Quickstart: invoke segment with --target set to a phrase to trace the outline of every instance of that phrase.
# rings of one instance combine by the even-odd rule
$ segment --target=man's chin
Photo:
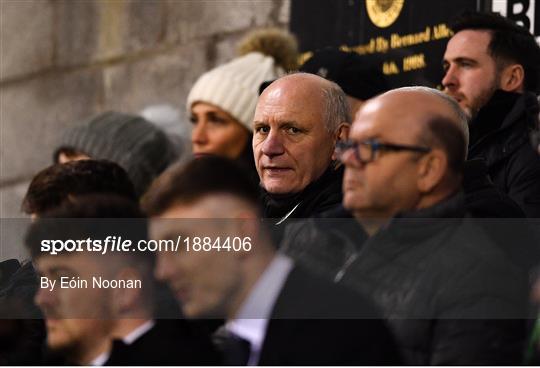
[[[470,121],[475,118],[478,114],[479,109],[474,109],[468,106],[460,106],[467,117],[469,121]]]
[[[262,187],[266,190],[265,191],[273,195],[278,196],[283,196],[296,193],[300,191],[296,190],[295,190],[286,186],[278,185],[265,185]]]
[[[71,349],[72,343],[67,335],[66,337],[62,332],[49,332],[48,330],[47,346],[50,351],[57,352],[64,352]]]
[[[70,350],[73,344],[73,338],[71,337],[69,332],[70,328],[65,323],[66,320],[62,319],[46,319],[47,339],[47,344],[48,348],[52,351],[59,351]]]
[[[292,185],[288,183],[284,183],[283,180],[275,180],[271,178],[263,181],[262,185],[265,190],[269,193],[275,195],[284,195],[302,191],[297,189]]]

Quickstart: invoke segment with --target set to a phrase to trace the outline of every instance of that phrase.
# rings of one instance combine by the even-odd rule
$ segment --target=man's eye
[[[293,134],[297,134],[301,132],[302,131],[298,128],[294,127],[290,127],[288,128],[287,129],[288,133]]]
[[[194,116],[190,116],[189,120],[193,125],[197,124],[198,121],[196,117]]]
[[[459,64],[461,66],[459,67],[469,68],[474,66],[474,63],[465,61],[464,61]]]
[[[260,133],[265,134],[269,133],[270,129],[269,127],[265,126],[258,126],[260,127],[256,127],[255,130],[256,133]]]

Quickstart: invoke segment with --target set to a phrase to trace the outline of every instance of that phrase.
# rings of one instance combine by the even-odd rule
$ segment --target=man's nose
[[[262,153],[267,156],[272,157],[280,155],[285,152],[285,147],[283,141],[283,139],[280,134],[276,131],[270,131],[270,132],[265,139],[262,146]]]
[[[41,308],[44,308],[52,306],[54,302],[54,294],[53,296],[54,291],[52,291],[47,288],[38,288],[34,298],[34,303]]]
[[[356,156],[355,150],[351,148],[349,148],[340,153],[339,160],[343,164],[347,167],[357,167],[362,166]]]
[[[453,66],[450,66],[446,71],[441,83],[442,83],[443,86],[445,91],[457,87],[458,83],[456,72]]]

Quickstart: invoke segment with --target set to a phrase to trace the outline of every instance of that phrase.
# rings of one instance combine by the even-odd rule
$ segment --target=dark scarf
[[[469,146],[471,147],[484,137],[491,133],[500,129],[505,118],[512,109],[521,94],[517,93],[507,92],[501,90],[497,90],[485,106],[480,109],[477,116],[473,120],[470,125],[470,141]]]
[[[343,166],[336,169],[332,163],[321,177],[311,183],[301,192],[289,194],[271,194],[262,189],[262,201],[264,205],[264,217],[269,218],[282,218],[299,203],[302,203],[292,215],[291,213],[291,218],[310,217],[315,213],[319,213],[325,210],[325,208],[318,208],[319,205],[324,206],[330,203],[336,202],[336,204],[340,204],[342,195],[341,190],[341,186],[343,174]]]

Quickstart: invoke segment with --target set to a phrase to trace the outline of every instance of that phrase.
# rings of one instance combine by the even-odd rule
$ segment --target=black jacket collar
[[[343,174],[343,166],[336,169],[332,163],[320,178],[311,183],[302,191],[297,193],[282,195],[274,195],[262,189],[262,200],[264,207],[264,217],[269,218],[281,218],[298,205],[294,212],[289,216],[292,218],[306,218],[322,212],[329,209],[332,205],[340,205],[342,196],[341,186]]]
[[[470,124],[469,159],[476,158],[483,158],[489,168],[510,156],[524,144],[528,144],[528,132],[532,127],[537,118],[539,106],[536,97],[533,93],[527,92],[522,94],[505,92],[498,89],[486,105],[481,109],[476,117]]]
[[[369,243],[373,242],[377,244],[385,243],[394,244],[390,247],[392,252],[407,248],[413,243],[418,243],[435,236],[445,229],[461,224],[467,215],[465,208],[464,194],[459,192],[431,207],[412,211],[408,211],[397,214],[386,226],[382,228],[368,240]],[[396,247],[396,243],[401,245]],[[384,239],[391,240],[386,242]]]

